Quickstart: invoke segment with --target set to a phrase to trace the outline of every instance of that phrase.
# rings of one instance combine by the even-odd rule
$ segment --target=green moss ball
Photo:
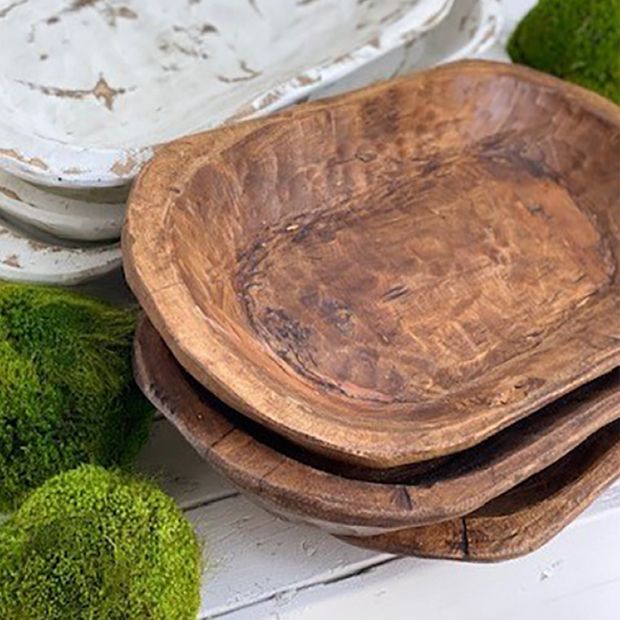
[[[508,43],[508,52],[512,60],[558,76],[598,92],[620,104],[620,0],[540,0],[519,24]]]
[[[136,317],[135,312],[112,307],[101,302],[62,290],[16,284],[0,283],[0,513],[12,510],[26,493],[53,475],[84,463],[125,466],[131,462],[146,438],[153,410],[139,392],[132,375],[132,343]]]
[[[97,466],[85,465],[77,469],[58,475],[33,492],[0,529],[0,619],[12,620],[195,620],[199,604],[200,550],[192,527],[172,500],[150,483],[117,471],[109,471]]]

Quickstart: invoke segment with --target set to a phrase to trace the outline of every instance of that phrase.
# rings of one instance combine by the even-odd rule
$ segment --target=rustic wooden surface
[[[393,467],[465,449],[620,363],[620,301],[616,260],[620,231],[620,175],[616,174],[620,141],[620,107],[575,86],[518,66],[472,61],[449,65],[324,102],[308,104],[269,118],[179,140],[166,148],[148,165],[132,190],[124,236],[125,269],[134,292],[173,352],[192,375],[229,404],[303,446],[332,457],[371,467]]]
[[[347,541],[360,546],[386,552],[426,557],[491,562],[509,559],[532,552],[547,542],[591,504],[602,491],[620,476],[620,422],[616,421],[599,431],[559,461],[484,506],[474,513],[455,520],[368,537],[345,537]]]
[[[283,523],[240,497],[233,487],[213,471],[166,419],[157,422],[141,458],[140,469],[150,475],[156,475],[167,491],[181,503],[192,522],[207,539],[200,619],[217,617],[229,620],[321,620],[354,616],[358,620],[386,618],[397,620],[499,620],[563,620],[586,617],[590,620],[615,620],[620,606],[620,555],[615,552],[620,546],[620,484],[609,489],[585,513],[547,545],[525,557],[496,565],[472,564],[399,557],[357,549],[311,527]],[[518,19],[534,4],[534,0],[504,0],[502,10],[510,16],[501,38],[503,42]],[[125,294],[116,279],[106,278],[102,287],[87,290],[125,300]],[[493,59],[507,60],[500,44],[489,53]]]
[[[135,351],[135,370],[138,383],[157,408],[166,415],[201,455],[236,485],[266,504],[271,510],[322,526],[326,530],[338,533],[373,533],[366,528],[403,528],[461,516],[471,512],[561,458],[590,435],[620,416],[620,372],[615,371],[549,406],[545,411],[525,419],[475,447],[446,459],[389,472],[391,476],[368,481],[376,472],[345,467],[310,454],[244,419],[206,391],[182,369],[148,320],[143,318],[138,328]]]

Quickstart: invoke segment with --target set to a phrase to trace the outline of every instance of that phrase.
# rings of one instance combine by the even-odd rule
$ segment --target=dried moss
[[[173,501],[151,484],[118,472],[87,465],[53,478],[31,494],[5,524],[0,527],[0,617],[5,620],[195,620],[199,606],[200,552],[193,530]]]
[[[598,92],[620,104],[620,0],[540,0],[518,25],[508,44],[508,52],[512,60],[552,74]]]
[[[14,508],[25,493],[53,475],[85,463],[125,466],[130,463],[145,440],[153,411],[140,394],[133,380],[131,364],[132,339],[135,323],[135,313],[62,290],[5,283],[0,285],[0,513]]]

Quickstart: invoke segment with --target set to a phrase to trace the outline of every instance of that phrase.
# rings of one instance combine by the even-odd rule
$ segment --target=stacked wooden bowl
[[[145,312],[136,341],[136,374],[143,391],[208,461],[241,489],[278,515],[315,524],[355,544],[397,553],[485,561],[510,558],[538,547],[565,526],[620,474],[620,265],[620,108],[590,92],[522,67],[467,60],[268,117],[179,140],[162,149],[145,168],[132,190],[123,238],[126,275]]]

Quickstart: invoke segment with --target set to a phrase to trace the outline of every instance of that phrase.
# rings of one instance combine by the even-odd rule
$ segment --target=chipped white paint
[[[16,226],[0,218],[0,279],[16,281],[70,285],[93,279],[114,269],[121,265],[121,250],[119,244],[77,246],[73,245],[61,245],[60,241]]]
[[[503,21],[502,7],[499,0],[457,0],[448,15],[438,26],[414,38],[406,44],[388,53],[340,80],[326,87],[319,88],[310,98],[317,99],[342,93],[356,88],[360,88],[380,80],[417,71],[442,63],[455,61],[483,53],[495,43],[502,29]]]
[[[235,608],[221,617],[226,620],[316,620],[354,618],[358,620],[563,620],[617,620],[620,601],[620,560],[617,552],[620,547],[620,506],[598,518],[586,513],[545,547],[526,557],[496,565],[476,565],[406,558],[382,562],[349,576],[336,573],[331,580],[312,586],[303,585],[274,595],[264,602]],[[202,618],[213,617],[208,607]],[[277,560],[266,565],[275,565]]]
[[[157,146],[178,136],[213,127],[225,122],[264,114],[303,99],[320,86],[325,86],[433,28],[446,16],[455,0],[169,0],[163,4],[147,0],[0,0],[0,40],[13,53],[0,55],[0,167],[13,174],[41,184],[70,187],[119,186],[132,179]]]
[[[119,238],[124,219],[127,190],[123,188],[115,188],[95,190],[53,190],[49,188],[41,188],[0,170],[0,216],[13,221],[31,226],[51,235],[68,240],[89,241],[115,240]]]

